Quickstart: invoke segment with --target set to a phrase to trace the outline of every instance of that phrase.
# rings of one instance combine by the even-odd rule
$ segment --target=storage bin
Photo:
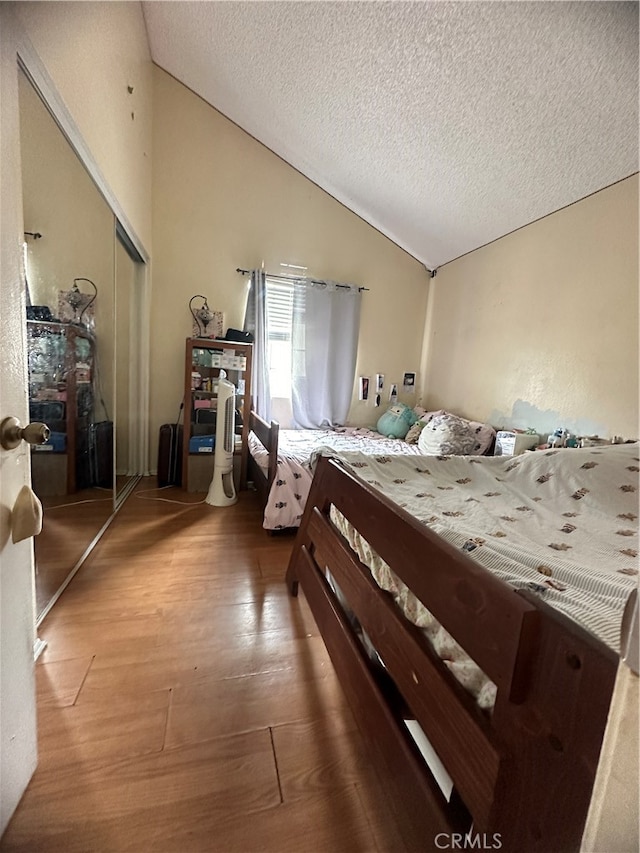
[[[62,453],[66,452],[66,433],[51,431],[47,443],[40,445],[32,445],[33,451],[46,452]]]
[[[199,436],[192,436],[189,441],[189,453],[212,453],[215,445],[215,435],[201,435]]]

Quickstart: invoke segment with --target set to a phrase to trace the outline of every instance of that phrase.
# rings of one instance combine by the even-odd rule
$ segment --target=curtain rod
[[[323,280],[318,280],[302,276],[290,276],[265,273],[267,278],[293,283],[307,281],[311,282],[313,284],[326,284],[327,282]],[[236,268],[236,272],[245,275],[249,275],[252,271],[239,268]],[[335,283],[335,286],[339,288],[351,289],[350,285]],[[369,291],[369,288],[358,286],[358,292]]]

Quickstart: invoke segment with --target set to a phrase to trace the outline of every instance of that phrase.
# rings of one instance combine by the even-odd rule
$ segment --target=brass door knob
[[[31,423],[23,428],[19,420],[14,417],[6,417],[0,423],[0,444],[4,449],[9,450],[16,448],[20,443],[23,440],[29,444],[40,445],[45,444],[49,438],[50,434],[50,429],[46,424],[37,422]]]

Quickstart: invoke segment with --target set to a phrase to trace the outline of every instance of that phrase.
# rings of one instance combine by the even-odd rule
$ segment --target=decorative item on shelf
[[[60,291],[58,312],[62,322],[70,322],[92,328],[94,324],[94,316],[93,305],[97,296],[97,287],[92,280],[82,277],[78,277],[73,279],[73,287],[68,291]],[[84,293],[79,289],[78,282],[85,282],[91,285],[94,291],[90,294]]]
[[[580,448],[589,447],[600,447],[612,443],[617,443],[612,440],[601,437],[597,435],[589,435],[585,436],[580,436],[578,440]]]
[[[189,302],[189,309],[193,318],[193,324],[192,337],[203,338],[218,338],[222,337],[223,331],[223,313],[218,311],[213,311],[208,307],[207,297],[200,295],[194,295]],[[203,303],[200,307],[194,308],[193,304],[195,299],[202,299]]]
[[[550,448],[558,448],[563,447],[574,448],[580,446],[580,439],[565,428],[557,428],[553,433],[548,436],[547,443]]]
[[[494,456],[512,456],[519,455],[527,450],[531,450],[539,446],[540,436],[530,429],[525,430],[515,429],[511,429],[497,430],[494,448]]]

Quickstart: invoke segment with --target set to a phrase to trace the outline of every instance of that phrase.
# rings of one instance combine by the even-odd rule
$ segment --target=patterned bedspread
[[[515,457],[393,457],[384,453],[373,457],[355,453],[336,454],[361,477],[513,587],[531,589],[618,652],[620,624],[624,605],[638,578],[638,492],[639,448],[637,444],[528,453]],[[484,708],[492,707],[496,688],[360,536],[334,510],[334,519],[382,588],[389,591],[410,620],[425,630],[439,655]]]
[[[417,445],[409,444],[403,440],[386,438],[379,433],[365,428],[353,428],[345,427],[332,430],[280,430],[278,445],[278,470],[265,509],[263,527],[270,530],[299,527],[312,479],[312,473],[309,462],[313,454],[321,448],[329,448],[338,452],[357,451],[364,454],[389,455],[404,454],[419,455]],[[268,466],[268,454],[254,434],[250,433],[249,448],[252,455],[266,473]]]

